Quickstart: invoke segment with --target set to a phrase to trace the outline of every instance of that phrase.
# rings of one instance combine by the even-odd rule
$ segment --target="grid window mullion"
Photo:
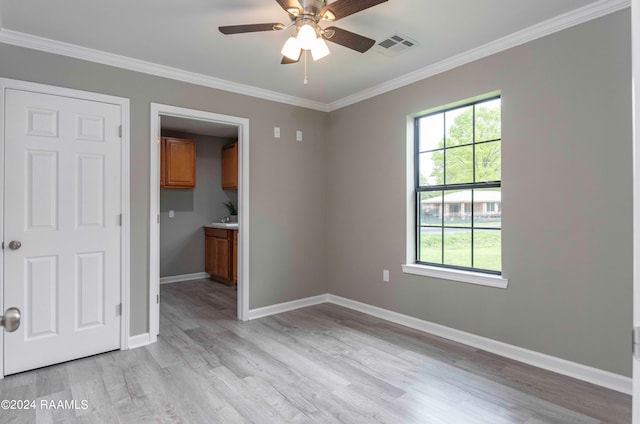
[[[500,160],[500,151],[488,147],[478,151],[478,146],[492,146],[488,143],[500,143],[500,122],[493,121],[499,96],[427,115],[431,119],[420,124],[417,117],[415,122],[416,206],[416,243],[417,261],[422,262],[423,257],[433,260],[439,256],[428,253],[429,247],[440,247],[440,263],[424,262],[449,268],[476,270],[500,275],[501,265],[496,266],[487,260],[496,244],[501,251],[501,183],[499,174],[500,166],[491,161],[493,156]],[[436,130],[428,125],[442,121],[442,129]],[[424,129],[428,135],[421,145],[421,133]],[[425,169],[419,169],[423,161],[427,164]],[[440,243],[435,235],[435,230],[439,233]],[[453,125],[461,125],[454,132]],[[468,145],[468,151],[459,150]],[[430,154],[419,159],[420,154]],[[439,193],[435,196],[424,193]],[[485,269],[487,265],[496,269]],[[488,109],[481,109],[485,103]],[[450,111],[455,111],[450,115],[445,115]],[[501,253],[497,252],[496,256],[501,257]],[[498,102],[498,120],[500,115]],[[495,166],[489,168],[486,163]],[[441,143],[436,142],[440,136]],[[465,107],[469,111],[461,111]],[[435,214],[439,214],[437,222]]]

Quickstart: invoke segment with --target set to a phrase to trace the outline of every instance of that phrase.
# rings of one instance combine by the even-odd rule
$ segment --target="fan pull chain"
[[[307,74],[307,55],[308,51],[306,50],[304,50],[304,84],[306,84],[308,83]]]

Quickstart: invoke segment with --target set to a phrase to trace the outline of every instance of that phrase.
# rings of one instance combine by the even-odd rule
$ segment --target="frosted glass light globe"
[[[329,48],[326,43],[322,38],[318,37],[315,41],[311,51],[314,62],[330,54]]]
[[[313,47],[317,38],[315,30],[312,26],[308,24],[304,24],[300,29],[297,36],[297,40],[298,40],[302,49],[307,50],[311,50]]]
[[[292,36],[287,41],[283,47],[281,53],[286,57],[292,60],[297,61],[299,58],[301,53],[301,49],[299,41],[296,38]]]

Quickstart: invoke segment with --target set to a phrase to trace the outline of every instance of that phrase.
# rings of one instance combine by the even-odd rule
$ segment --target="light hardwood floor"
[[[205,280],[194,282],[162,285],[161,334],[156,344],[128,351],[117,351],[7,377],[0,381],[0,399],[40,399],[88,401],[88,409],[66,410],[41,409],[25,411],[0,410],[0,423],[289,423],[490,423],[631,423],[631,400],[628,396],[523,364],[334,305],[324,304],[248,322],[235,321],[235,288]]]

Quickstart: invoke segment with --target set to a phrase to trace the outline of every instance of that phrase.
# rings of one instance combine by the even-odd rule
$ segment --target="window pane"
[[[436,192],[420,192],[420,225],[435,225],[442,226],[442,194],[441,190]]]
[[[445,191],[443,199],[444,201],[444,226],[456,226],[471,227],[471,190],[461,190],[453,191]]]
[[[446,131],[446,136],[445,147],[449,147],[469,144],[473,142],[473,106],[464,107],[452,110],[445,113]]]
[[[438,149],[444,147],[444,113],[440,113],[419,119],[419,148],[420,152]]]
[[[433,152],[419,154],[419,186],[427,186],[443,184],[444,166],[444,152],[441,150]]]
[[[468,145],[468,146],[452,148],[446,150],[445,157],[446,162],[445,179],[445,184],[469,183],[473,182],[473,145]]]
[[[496,272],[501,272],[501,215],[502,211],[501,190],[501,100],[497,98],[447,110],[428,116],[417,118],[417,146],[418,154],[416,176],[419,185],[415,191],[419,200],[415,208],[418,236],[417,261],[434,264]]]
[[[423,262],[442,263],[442,232],[441,228],[423,227],[420,230],[420,249],[419,260]]]
[[[501,271],[501,230],[474,230],[474,262],[473,266],[476,268],[495,271]]]
[[[501,100],[499,99],[492,100],[477,104],[475,112],[475,141],[477,142],[500,139],[501,137]]]
[[[444,228],[444,255],[443,262],[444,264],[468,267],[472,267],[471,258],[471,230]]]
[[[495,141],[493,142],[488,142],[476,145],[475,166],[476,164],[476,182],[497,181],[501,181],[501,141]]]
[[[478,189],[474,190],[474,227],[495,228],[501,228],[501,213],[502,209],[501,196],[501,192],[500,188],[494,188],[490,189]]]

